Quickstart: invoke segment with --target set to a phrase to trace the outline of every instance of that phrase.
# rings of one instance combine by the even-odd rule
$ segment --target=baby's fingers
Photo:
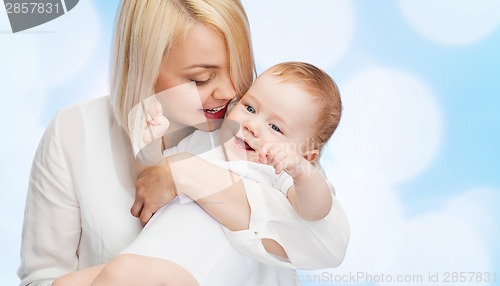
[[[259,162],[262,164],[267,164],[269,163],[267,159],[267,154],[261,151],[260,153],[259,151]]]
[[[169,120],[165,117],[162,115],[158,115],[160,116],[155,117],[151,122],[152,125],[157,126],[161,126],[166,131],[168,129],[169,125]]]
[[[279,163],[287,158],[287,156],[286,154],[281,152],[276,152],[278,153],[270,154],[268,156],[268,160],[270,165],[271,165],[275,168]]]
[[[145,116],[145,119],[146,125],[151,125],[153,120],[153,117],[148,111]]]
[[[278,174],[279,174],[284,171],[287,172],[290,168],[294,166],[294,164],[293,160],[288,157],[285,157],[274,165],[275,173]]]
[[[269,157],[269,156],[272,151],[273,150],[271,150],[274,144],[270,143],[267,143],[260,149],[259,154],[259,159],[260,163],[265,164],[270,164]]]
[[[162,106],[156,99],[155,97],[155,102],[154,107],[155,115],[162,115],[163,113]]]
[[[280,162],[274,166],[275,172],[275,174],[279,174],[284,170],[286,169],[285,164],[287,163],[283,161],[281,162]]]

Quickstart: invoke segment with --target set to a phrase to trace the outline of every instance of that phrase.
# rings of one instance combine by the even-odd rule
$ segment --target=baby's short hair
[[[283,82],[288,82],[302,86],[310,94],[314,97],[313,101],[317,103],[318,112],[315,124],[313,127],[315,131],[315,138],[311,138],[313,147],[321,151],[322,148],[332,135],[338,126],[341,117],[342,109],[342,104],[339,90],[334,80],[325,72],[312,64],[301,62],[284,62],[273,66],[265,71]]]

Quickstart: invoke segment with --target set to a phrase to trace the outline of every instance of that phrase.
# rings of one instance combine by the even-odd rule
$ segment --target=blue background
[[[489,285],[475,281],[478,277],[468,272],[495,273],[499,276],[500,201],[500,2],[463,0],[416,1],[412,0],[360,1],[321,0],[307,1],[243,1],[250,19],[258,73],[280,60],[307,60],[326,70],[338,82],[344,102],[344,116],[339,129],[321,158],[327,174],[336,187],[338,198],[348,214],[352,231],[350,245],[344,262],[339,268],[300,273],[305,285],[337,285],[340,279],[347,285],[392,285],[398,277],[410,279],[397,285],[439,285],[428,281],[428,273],[439,273],[442,280],[448,272],[466,272],[468,281],[460,285]],[[18,266],[22,219],[31,161],[44,129],[57,110],[80,101],[108,94],[108,62],[117,1],[82,0],[72,11],[53,21],[21,33],[12,34],[4,8],[0,8],[0,99],[1,129],[0,168],[4,185],[0,190],[0,285],[14,285],[18,283],[15,273]],[[372,274],[372,279],[351,279],[359,273]],[[394,278],[390,284],[378,281],[382,274]],[[421,282],[408,276],[421,275]]]

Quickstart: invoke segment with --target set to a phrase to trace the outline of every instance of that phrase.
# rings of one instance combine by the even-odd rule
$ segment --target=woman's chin
[[[214,120],[209,120],[206,122],[197,125],[194,127],[201,131],[210,132],[220,128],[222,126],[223,120],[221,119],[212,119]]]

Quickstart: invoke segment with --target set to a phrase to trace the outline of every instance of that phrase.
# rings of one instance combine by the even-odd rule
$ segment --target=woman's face
[[[229,74],[229,63],[225,40],[216,31],[202,24],[195,24],[188,32],[186,36],[173,45],[168,57],[164,58],[160,72],[155,85],[156,93],[181,85],[192,82],[196,87],[193,92],[188,92],[172,96],[165,96],[162,100],[165,115],[170,121],[171,127],[177,125],[177,127],[192,126],[207,131],[211,131],[220,127],[230,100],[235,97],[236,92]]]

